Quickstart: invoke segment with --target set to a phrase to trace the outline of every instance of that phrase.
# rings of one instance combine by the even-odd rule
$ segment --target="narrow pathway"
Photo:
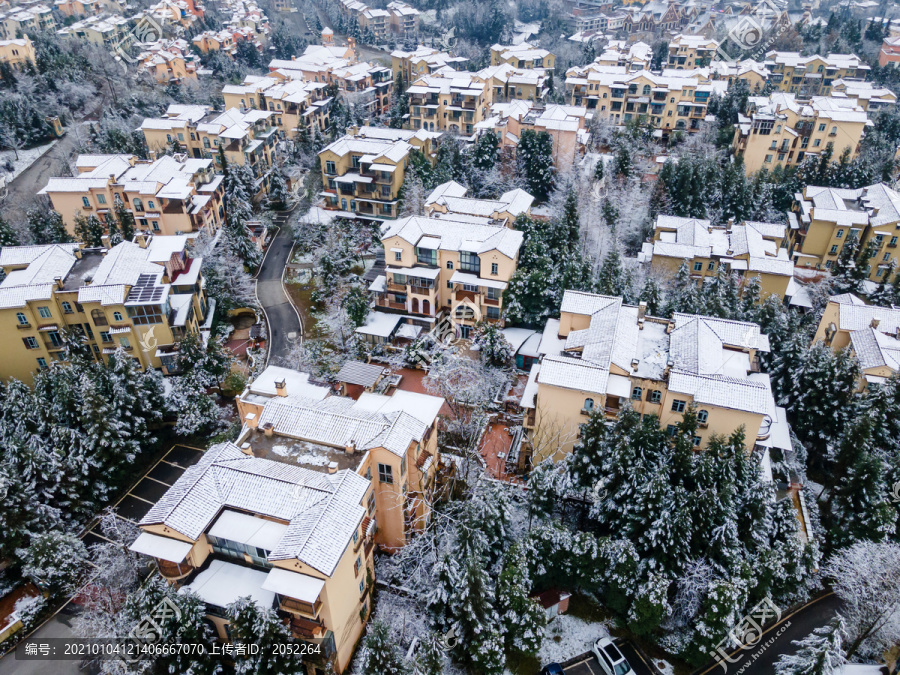
[[[273,220],[280,230],[270,244],[263,262],[257,274],[257,296],[267,319],[268,329],[268,347],[267,364],[279,365],[288,356],[293,340],[302,339],[303,330],[299,315],[289,300],[283,286],[283,276],[293,245],[292,235],[287,223],[290,213],[279,213]]]

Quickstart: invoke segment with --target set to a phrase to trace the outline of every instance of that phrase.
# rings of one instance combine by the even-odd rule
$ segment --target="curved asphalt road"
[[[288,213],[279,213],[273,220],[280,229],[270,244],[263,262],[257,274],[257,295],[268,322],[268,347],[267,364],[281,364],[289,353],[292,341],[302,337],[302,326],[299,315],[289,300],[285,292],[282,281],[285,269],[293,244],[293,240],[290,229],[287,225]]]

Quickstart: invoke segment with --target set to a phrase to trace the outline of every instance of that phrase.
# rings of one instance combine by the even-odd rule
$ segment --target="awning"
[[[504,282],[490,279],[484,279],[472,274],[455,271],[450,280],[453,283],[458,283],[489,288],[506,289],[508,284]]]
[[[386,271],[390,273],[404,275],[412,277],[430,279],[432,280],[437,278],[440,274],[440,268],[426,268],[422,267],[404,268],[387,267]]]
[[[277,568],[273,568],[268,574],[262,586],[263,590],[267,590],[314,605],[318,599],[324,586],[324,581],[307,575]]]
[[[180,541],[146,532],[142,532],[139,536],[128,548],[132,551],[175,563],[182,563],[194,545],[190,543]]]
[[[431,250],[435,250],[439,249],[442,240],[438,237],[427,236],[423,236],[416,245],[419,249],[420,248]]]
[[[49,324],[47,325],[43,325],[38,328],[39,332],[47,332],[54,331],[58,330],[58,325],[54,324]]]
[[[362,176],[357,173],[348,173],[333,179],[337,182],[348,182],[369,183],[373,182],[373,177]]]
[[[622,397],[629,398],[631,394],[632,388],[631,381],[626,377],[618,375],[610,374],[607,379],[607,394]]]
[[[284,524],[267,520],[250,515],[225,509],[215,521],[208,534],[223,539],[271,551],[276,548],[288,526]]]

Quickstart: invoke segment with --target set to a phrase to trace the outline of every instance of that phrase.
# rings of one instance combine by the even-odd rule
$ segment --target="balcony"
[[[386,289],[389,291],[405,293],[407,289],[406,284],[398,284],[389,280],[386,284]]]
[[[167,561],[161,559],[157,559],[157,566],[162,576],[169,580],[177,580],[185,577],[194,571],[194,566],[186,562],[179,563],[175,563]]]
[[[477,301],[478,296],[477,292],[461,290],[457,290],[455,293],[456,300],[459,302],[462,301],[468,301],[474,303]]]
[[[318,598],[315,605],[297,600],[293,598],[283,596],[279,596],[280,604],[280,608],[285,611],[304,614],[310,617],[316,617],[322,605],[322,601]]]
[[[292,616],[289,621],[292,636],[297,639],[314,639],[324,637],[326,630],[325,626],[321,622],[311,620],[296,616]]]

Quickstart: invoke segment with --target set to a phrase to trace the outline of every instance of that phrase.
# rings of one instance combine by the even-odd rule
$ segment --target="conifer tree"
[[[518,544],[510,548],[505,557],[502,571],[499,575],[496,589],[497,611],[502,624],[506,651],[515,648],[527,654],[536,655],[540,647],[546,622],[546,616],[540,604],[529,596],[531,583],[524,549]]]
[[[272,609],[260,607],[250,597],[242,597],[226,608],[231,639],[233,643],[272,645],[279,642],[286,643],[294,642],[287,627]],[[268,651],[260,649],[256,654],[235,655],[235,674],[240,675],[292,675],[301,673],[303,668],[299,650],[287,650],[276,659],[271,657]]]
[[[17,234],[10,224],[0,216],[0,247],[5,246],[19,246],[19,239]]]
[[[363,646],[364,651],[363,670],[363,675],[409,675],[410,669],[398,649],[395,641],[391,635],[390,627],[383,622],[376,620],[370,624]]]
[[[100,220],[93,214],[86,216],[79,213],[75,219],[75,237],[89,247],[100,247],[102,244],[102,238],[104,234],[104,227]]]
[[[782,654],[775,666],[775,675],[840,675],[846,662],[843,651],[843,646],[847,636],[843,618],[838,614],[834,619],[824,626],[815,629],[813,633],[801,640],[792,642],[799,650],[794,654]]]

